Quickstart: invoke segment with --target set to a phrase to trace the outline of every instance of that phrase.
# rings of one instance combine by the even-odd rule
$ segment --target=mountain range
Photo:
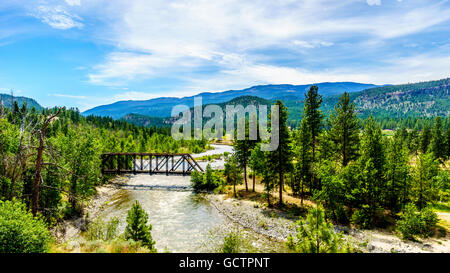
[[[321,108],[326,116],[330,113],[338,101],[341,94],[345,91],[350,93],[351,100],[355,103],[357,112],[362,119],[371,115],[382,118],[386,117],[390,118],[450,116],[450,78],[440,80],[396,85],[377,86],[372,84],[364,84],[351,82],[329,83],[318,83],[319,93],[323,95],[323,100]],[[208,92],[201,93],[195,96],[201,96],[203,105],[216,104],[223,108],[228,104],[234,105],[239,104],[245,106],[249,104],[272,104],[278,99],[282,100],[289,110],[289,121],[295,125],[300,120],[304,101],[304,95],[311,85],[262,85],[240,90],[233,90],[212,93]],[[179,98],[164,97],[139,101],[120,101],[112,104],[99,106],[86,111],[83,115],[109,116],[115,119],[122,119],[128,122],[144,126],[159,126],[170,125],[174,120],[171,116],[172,107],[178,104],[182,104],[192,108],[194,104],[194,96]],[[23,97],[14,97],[20,106],[25,102],[30,108],[43,109],[34,99]],[[12,100],[10,95],[0,94],[1,101],[5,107],[10,107]]]
[[[157,117],[170,117],[173,106],[180,104],[190,107],[194,107],[194,97],[201,96],[203,104],[216,104],[226,102],[238,97],[245,96],[256,96],[264,99],[271,100],[279,99],[286,100],[300,100],[304,98],[304,95],[311,85],[295,85],[283,84],[281,85],[266,85],[254,86],[246,89],[238,90],[232,90],[220,92],[204,92],[194,96],[180,98],[168,97],[164,97],[147,100],[137,101],[130,100],[116,102],[112,104],[99,106],[83,112],[84,115],[109,116],[115,119],[119,119],[124,117],[129,114],[136,114]],[[374,87],[377,85],[348,82],[343,82],[331,83],[327,82],[315,84],[319,87],[320,92],[325,96],[329,96],[341,94],[345,91],[350,92],[355,92]]]
[[[20,96],[12,96],[8,94],[0,94],[0,104],[1,104],[5,107],[11,108],[10,107],[12,106],[13,102],[14,101],[18,103],[19,107],[21,107],[25,102],[28,108],[33,108],[33,107],[37,110],[41,110],[43,107],[33,99],[31,98]]]

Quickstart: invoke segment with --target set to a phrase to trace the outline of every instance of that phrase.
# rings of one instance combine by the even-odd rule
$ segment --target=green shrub
[[[223,184],[218,170],[213,170],[209,164],[208,164],[206,168],[206,172],[203,174],[197,171],[193,171],[191,174],[191,186],[194,190],[195,191],[203,191],[201,190],[211,191],[215,189],[219,186]]]
[[[191,187],[196,191],[200,190],[202,188],[203,180],[203,175],[202,173],[197,171],[193,171],[192,173],[191,171],[191,177],[190,175],[191,181]]]
[[[397,230],[401,233],[403,238],[406,239],[415,240],[415,236],[419,235],[423,237],[428,237],[432,235],[436,226],[438,219],[436,213],[434,213],[430,207],[425,207],[422,211],[418,211],[414,204],[408,204],[405,208],[400,217],[400,220],[397,221]]]
[[[155,243],[152,238],[151,232],[152,226],[147,224],[148,220],[148,214],[142,208],[138,201],[136,201],[128,212],[126,222],[127,220],[127,225],[125,231],[125,239],[130,240],[139,241],[150,250],[155,250],[154,245]]]
[[[109,241],[117,237],[118,235],[118,227],[120,222],[118,218],[117,217],[113,217],[109,221],[105,223],[102,219],[99,218],[94,221],[90,223],[86,234],[88,240],[92,241],[97,240]]]
[[[361,209],[355,211],[352,216],[351,218],[351,222],[356,225],[363,229],[369,229],[373,227],[374,221],[374,216],[372,211],[369,206],[370,205],[363,205]]]
[[[349,216],[347,211],[343,205],[338,205],[335,212],[336,216],[336,221],[339,223],[344,224],[348,224],[350,221]]]
[[[240,234],[236,232],[231,232],[224,238],[223,245],[221,249],[221,252],[224,253],[237,253],[241,252],[242,239]]]
[[[52,238],[43,220],[35,217],[27,211],[25,204],[19,201],[14,200],[12,201],[0,201],[0,253],[38,253],[47,252],[49,249],[49,243],[51,242]]]
[[[421,226],[421,233],[423,237],[428,237],[432,236],[436,227],[437,222],[438,224],[438,219],[437,214],[433,211],[431,207],[426,207],[420,212]]]

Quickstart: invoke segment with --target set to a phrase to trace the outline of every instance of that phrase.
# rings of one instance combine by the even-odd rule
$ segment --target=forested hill
[[[149,127],[152,126],[156,126],[158,127],[170,125],[170,124],[167,118],[155,117],[148,116],[137,114],[129,114],[120,119],[130,123],[139,126]]]
[[[179,118],[165,117],[163,118],[159,117],[149,116],[137,114],[129,114],[124,117],[120,120],[123,120],[138,126],[146,126],[144,127],[153,126],[170,126]],[[242,97],[235,98],[229,101],[222,103],[216,104],[225,112],[227,105],[241,105],[246,108],[249,105],[255,105],[257,108],[260,105],[269,105],[268,111],[270,111],[270,106],[272,103],[271,101],[254,96],[240,96]],[[212,104],[208,104],[206,105],[202,105],[203,109]],[[194,111],[193,106],[190,110],[193,116]],[[207,118],[203,120],[206,122]]]
[[[450,115],[450,96],[449,92],[450,86],[450,78],[440,80],[409,84],[383,86],[350,93],[350,98],[355,104],[359,117],[366,118],[372,114],[375,118],[380,119],[431,118],[437,116],[446,116]],[[283,99],[283,101],[289,109],[289,120],[296,125],[301,118],[301,111],[303,108],[303,100],[289,99]],[[321,108],[325,115],[328,115],[334,108],[339,99],[339,95],[324,96]],[[319,87],[319,94],[321,92]]]
[[[419,116],[423,117],[442,116],[448,116],[450,113],[450,78],[437,81],[423,82],[419,83],[387,86],[369,89],[364,91],[351,94],[352,99],[356,105],[359,112],[366,115],[371,113],[377,116],[402,117],[407,116]]]
[[[189,107],[194,107],[194,96],[180,98],[166,97],[157,98],[149,100],[135,101],[120,101],[112,104],[99,106],[86,111],[82,114],[86,115],[109,116],[115,119],[119,119],[131,113],[156,117],[167,117],[171,116],[172,107],[178,104],[186,105]],[[206,92],[195,95],[202,96],[202,104],[218,104],[226,102],[238,97],[247,96],[257,96],[264,99],[271,100],[282,98],[303,99],[304,95],[312,84],[300,85],[280,84],[282,85],[265,85],[255,86],[240,90],[231,90],[220,92]],[[376,85],[350,82],[340,82],[332,83],[326,82],[316,84],[319,88],[322,94],[326,96],[340,94],[345,91],[350,92],[355,92],[374,87]]]
[[[37,103],[34,99],[29,98],[20,96],[16,97],[17,96],[12,97],[11,95],[5,94],[0,94],[0,105],[1,103],[6,107],[11,108],[12,104],[13,101],[17,102],[19,107],[21,107],[25,102],[28,108],[33,108],[33,107],[37,110],[41,110],[42,106]]]

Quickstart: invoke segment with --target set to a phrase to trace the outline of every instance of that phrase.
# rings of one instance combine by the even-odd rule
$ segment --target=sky
[[[440,79],[450,77],[450,2],[445,0],[254,0],[9,0],[0,2],[0,93],[9,93],[12,89],[15,95],[32,97],[45,107],[60,105],[76,107],[83,111],[96,106],[122,100],[141,100],[164,96],[179,97],[198,93],[240,89],[263,84],[308,84],[322,82],[348,81],[379,84],[398,84]]]

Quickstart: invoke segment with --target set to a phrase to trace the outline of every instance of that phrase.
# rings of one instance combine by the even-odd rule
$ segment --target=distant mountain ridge
[[[283,98],[303,99],[304,95],[312,84],[304,85],[296,85],[282,84],[280,85],[261,85],[239,90],[231,90],[220,92],[204,92],[194,96],[178,98],[172,97],[164,97],[140,101],[120,101],[112,104],[99,106],[88,110],[82,113],[86,115],[109,116],[115,119],[119,119],[129,114],[137,114],[155,117],[167,117],[171,116],[171,111],[173,106],[179,104],[186,105],[193,108],[195,96],[201,96],[203,105],[212,103],[217,104],[226,102],[238,97],[247,96],[256,96],[264,99],[271,100]],[[316,84],[319,88],[320,92],[325,96],[338,95],[345,91],[350,92],[355,92],[374,87],[377,85],[348,82],[340,82],[334,83],[326,82]]]
[[[450,78],[440,80],[410,84],[392,85],[378,87],[350,93],[350,98],[355,104],[358,115],[362,118],[366,118],[370,115],[380,118],[394,118],[448,116],[450,115]],[[253,96],[242,96],[223,103],[218,103],[223,109],[226,104],[234,105],[239,104],[246,106],[249,104],[261,105],[259,104],[271,104],[275,102],[275,99],[281,99],[288,109],[289,113],[289,120],[291,125],[298,126],[300,121],[304,102],[304,99],[293,95],[287,95],[270,100],[267,100]],[[326,117],[328,116],[339,100],[339,95],[325,95],[322,102],[321,109]],[[151,124],[152,117],[139,116],[140,124]],[[174,121],[170,118],[163,118],[166,125]],[[322,91],[319,87],[319,93],[322,94]]]
[[[148,116],[137,114],[129,114],[122,118],[122,119],[130,123],[134,124],[138,126],[147,126],[145,127],[154,126],[169,126],[173,124],[179,117],[164,117],[166,118]],[[267,105],[270,110],[271,101],[254,96],[241,96],[226,102],[217,104],[222,110],[225,114],[227,104],[228,105],[241,105],[246,108],[249,105],[255,105],[257,108],[260,105]],[[192,107],[190,110],[192,116],[191,119],[193,121],[194,108]],[[203,118],[204,124],[209,118]],[[208,104],[202,106],[204,110],[209,104]]]
[[[37,110],[41,110],[43,107],[33,99],[31,98],[20,96],[12,96],[8,94],[0,94],[0,103],[2,103],[4,107],[12,108],[12,101],[16,101],[20,107],[25,103],[26,103],[28,108],[33,108],[33,107]]]
[[[450,115],[450,78],[440,80],[408,84],[394,85],[373,88],[362,91],[351,93],[350,96],[355,104],[358,111],[362,116],[367,116],[371,114],[375,116],[404,117],[421,117],[444,116]],[[338,97],[336,96],[326,98],[326,103],[330,104],[336,104]]]

